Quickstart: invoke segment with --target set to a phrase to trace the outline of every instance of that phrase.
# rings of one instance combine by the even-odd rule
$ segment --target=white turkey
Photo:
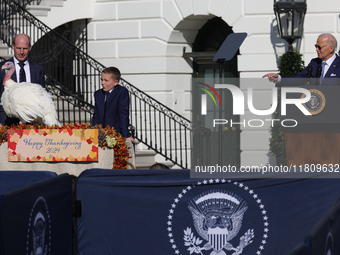
[[[51,126],[56,125],[61,126],[58,119],[54,103],[52,99],[52,95],[45,90],[41,85],[27,82],[17,83],[12,80],[11,77],[15,70],[15,66],[13,62],[8,62],[3,65],[2,69],[5,69],[6,75],[3,83],[4,87],[4,91],[1,97],[1,103],[7,116],[10,117],[16,117],[23,123],[43,123],[44,125]]]

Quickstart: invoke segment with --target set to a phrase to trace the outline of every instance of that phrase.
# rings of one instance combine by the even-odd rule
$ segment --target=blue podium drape
[[[57,175],[55,172],[45,171],[0,171],[0,194],[2,194],[28,185],[34,183],[38,182]]]
[[[55,172],[43,171],[0,171],[0,209],[1,207],[1,194],[26,186],[30,184],[38,182],[57,175]]]
[[[310,255],[314,255],[323,254],[331,255],[340,254],[340,242],[339,244],[340,236],[340,200],[337,201],[308,234],[306,238],[305,243],[307,245]]]
[[[49,254],[62,255],[72,254],[72,188],[71,177],[67,174],[62,174],[3,194],[3,198],[0,218],[1,234],[1,255],[24,254]]]
[[[215,254],[285,254],[304,241],[306,236],[339,197],[340,179],[227,179],[190,179],[189,170],[113,170],[91,169],[83,172],[78,178],[76,184],[76,199],[81,201],[82,215],[77,220],[77,254]]]

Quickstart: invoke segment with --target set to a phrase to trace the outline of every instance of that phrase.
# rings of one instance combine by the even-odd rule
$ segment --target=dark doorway
[[[202,82],[214,87],[214,84],[220,83],[219,64],[213,61],[213,57],[224,41],[229,34],[233,33],[231,27],[220,18],[217,17],[210,20],[200,29],[193,45],[193,54],[198,53],[193,59],[193,67],[194,71],[193,76],[192,101],[193,107],[193,122],[210,129],[211,133],[210,144],[210,165],[214,165],[218,164],[218,142],[219,138],[218,131],[218,127],[212,127],[213,119],[219,119],[219,109],[220,105],[216,105],[210,97],[207,101],[207,115],[201,115],[201,95],[206,93],[198,87],[203,87],[197,82]],[[229,165],[239,167],[240,165],[240,130],[239,125],[230,126],[230,120],[234,123],[239,122],[239,116],[233,116],[232,111],[232,97],[229,90],[220,90],[219,94],[223,103],[222,108],[222,118],[228,120],[229,123],[223,126],[222,143],[223,149],[222,163],[225,167]],[[222,83],[233,83],[233,85],[239,86],[238,82],[239,74],[237,67],[237,52],[233,59],[224,63],[222,67]],[[203,54],[208,52],[212,54]],[[193,163],[197,165],[198,162]]]
[[[83,83],[82,80],[85,76],[87,71],[85,67],[82,63],[82,59],[77,59],[78,52],[82,51],[87,54],[87,25],[88,21],[85,19],[83,20],[76,20],[59,26],[43,36],[35,43],[30,54],[30,59],[44,67],[46,75],[49,77],[49,81],[53,84],[61,85],[66,90],[76,95],[80,98],[82,97],[82,87]],[[59,40],[55,35],[56,33],[65,38],[69,43]],[[76,72],[79,75],[75,75]]]

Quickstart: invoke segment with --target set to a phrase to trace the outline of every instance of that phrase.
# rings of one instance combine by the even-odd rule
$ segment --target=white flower
[[[106,136],[106,140],[108,147],[112,147],[111,148],[116,146],[117,144],[117,140],[114,138],[112,138],[108,136]]]

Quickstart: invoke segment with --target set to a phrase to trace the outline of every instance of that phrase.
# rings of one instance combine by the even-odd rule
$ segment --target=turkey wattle
[[[4,91],[1,98],[1,103],[7,116],[10,117],[16,117],[23,123],[42,123],[45,125],[51,126],[56,125],[61,126],[58,119],[54,103],[52,99],[52,95],[45,90],[41,85],[27,82],[17,83],[10,79],[15,70],[15,66],[13,62],[8,62],[3,65],[2,69],[5,69],[6,75],[3,83],[4,87]]]

